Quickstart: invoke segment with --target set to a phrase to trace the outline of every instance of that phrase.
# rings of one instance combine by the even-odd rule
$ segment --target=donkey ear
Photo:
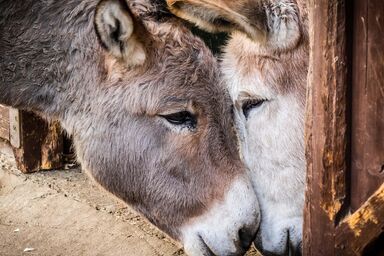
[[[175,15],[187,20],[208,31],[213,32],[228,32],[239,31],[244,33],[253,40],[263,44],[267,43],[274,48],[285,49],[291,47],[297,43],[300,37],[300,31],[298,21],[298,13],[294,4],[287,0],[276,3],[271,3],[265,0],[203,0],[166,0],[168,7]]]
[[[265,39],[267,30],[266,25],[266,21],[258,22],[252,24],[245,15],[241,12],[239,3],[235,3],[238,1],[228,0],[166,0],[168,7],[172,13],[179,17],[189,21],[210,32],[227,32],[240,31],[245,33],[253,39],[261,40]],[[243,0],[238,2],[244,2]]]
[[[123,0],[102,0],[98,5],[96,9],[94,21],[97,34],[102,43],[109,52],[116,58],[124,61],[127,65],[132,66],[143,64],[146,58],[146,54],[142,43],[138,39],[135,33],[135,22],[126,4]]]

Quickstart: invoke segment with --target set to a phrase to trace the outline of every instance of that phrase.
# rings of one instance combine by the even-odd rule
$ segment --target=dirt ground
[[[175,255],[185,255],[180,245],[169,238],[124,204],[100,188],[83,173],[79,169],[44,172],[26,175],[17,170],[11,152],[7,153],[0,153],[0,256],[27,255],[64,255],[96,255],[115,256],[124,255],[128,256]],[[247,255],[257,255],[254,251]]]

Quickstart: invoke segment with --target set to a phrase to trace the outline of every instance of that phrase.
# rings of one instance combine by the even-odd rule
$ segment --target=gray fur
[[[137,1],[130,6],[140,6],[135,16],[148,19],[138,22],[138,34],[147,52],[147,60],[143,66],[128,68],[118,60],[114,60],[99,42],[94,30],[93,17],[98,0],[28,0],[22,1],[0,0],[0,103],[14,107],[37,112],[49,119],[59,120],[67,132],[72,135],[79,160],[84,168],[102,186],[134,207],[156,225],[178,240],[178,228],[188,220],[208,210],[213,203],[220,201],[231,182],[236,177],[245,175],[245,170],[239,156],[230,98],[221,85],[219,69],[214,58],[200,40],[196,38],[172,18],[158,25],[151,16],[152,10],[145,15],[146,9]],[[173,132],[158,115],[160,110],[166,106],[171,109],[179,101],[191,103],[198,116],[198,129],[186,134]],[[108,62],[114,67],[109,71]]]

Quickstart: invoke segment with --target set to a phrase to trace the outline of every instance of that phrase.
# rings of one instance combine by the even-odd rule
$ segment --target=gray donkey
[[[28,0],[22,1],[0,0],[0,103],[14,107],[34,111],[51,120],[59,120],[67,132],[72,135],[78,158],[84,169],[103,187],[132,206],[158,227],[183,244],[187,253],[191,255],[242,255],[250,245],[258,228],[259,216],[258,202],[246,169],[240,158],[230,96],[221,84],[219,68],[214,58],[202,42],[185,29],[178,20],[165,13],[161,1],[149,3],[145,0],[64,0]]]

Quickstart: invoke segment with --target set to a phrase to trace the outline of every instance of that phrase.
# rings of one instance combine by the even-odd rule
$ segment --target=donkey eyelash
[[[177,112],[165,115],[158,115],[162,118],[166,120],[169,124],[173,126],[173,128],[178,127],[178,129],[188,128],[188,130],[192,131],[196,129],[197,125],[197,117],[193,114],[187,111],[180,111],[182,112]]]
[[[268,101],[268,99],[251,99],[244,101],[242,105],[242,110],[245,117],[248,118],[250,111],[255,108],[261,107],[264,103]]]

